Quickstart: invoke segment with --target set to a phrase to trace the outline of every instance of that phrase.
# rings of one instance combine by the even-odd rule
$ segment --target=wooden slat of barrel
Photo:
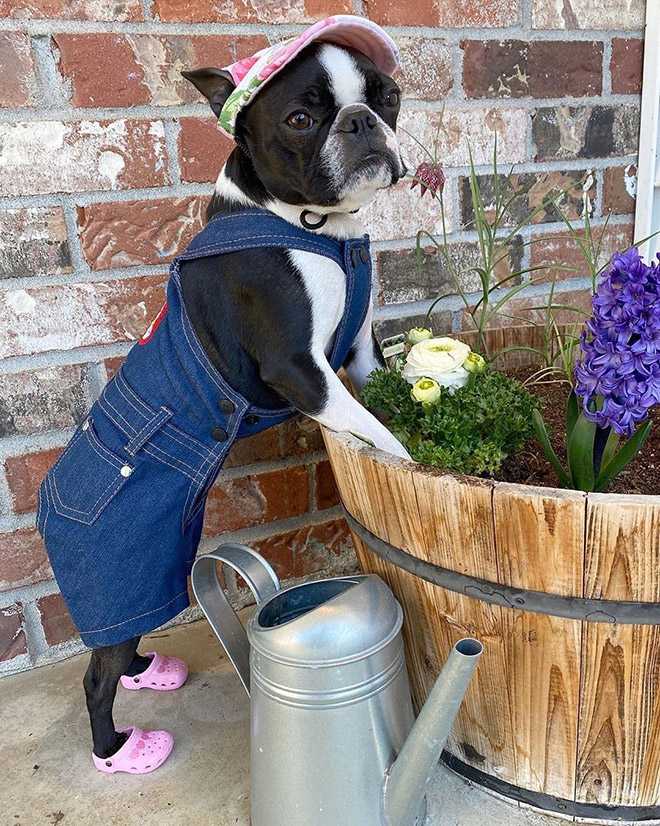
[[[462,636],[478,637],[484,644],[486,653],[480,665],[479,672],[470,687],[448,744],[449,751],[476,768],[501,776],[514,777],[514,756],[511,729],[510,709],[506,699],[508,679],[506,667],[502,614],[504,610],[451,592],[426,582],[423,595],[441,630],[434,644],[435,654],[431,675],[423,674],[428,691],[447,653]],[[428,548],[428,561],[435,565],[489,581],[497,581],[498,576],[492,513],[492,481],[464,478],[458,485],[455,478],[432,470],[423,469],[414,473],[414,485]],[[424,657],[424,649],[414,657],[418,664]]]
[[[504,609],[503,617],[510,704],[516,760],[516,785],[537,791],[572,799],[575,789],[580,671],[581,621]],[[582,597],[585,493],[562,491],[499,483],[493,492],[493,511],[500,582],[520,588]]]
[[[660,802],[660,627],[586,623],[582,662],[577,797],[579,801],[608,803],[613,800],[628,805],[654,805]],[[587,528],[585,548],[585,596],[620,601],[660,602],[660,497],[641,497],[612,494],[589,494],[587,506]]]
[[[375,450],[360,440],[344,433],[337,439],[324,432],[324,437],[336,477],[342,476],[342,499],[349,512],[371,532],[422,558],[426,558],[428,551],[418,511],[413,480],[415,464]]]

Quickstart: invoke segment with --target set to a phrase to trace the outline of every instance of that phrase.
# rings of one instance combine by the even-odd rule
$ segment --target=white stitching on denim
[[[156,608],[142,614],[133,617],[116,624],[97,629],[89,630],[78,629],[81,634],[95,634],[114,629],[157,612],[161,610],[177,600],[182,596],[187,593],[187,589],[182,591],[173,598],[164,604],[161,605]]]
[[[181,473],[194,481],[201,479],[201,475],[197,469],[159,447],[152,442],[150,447],[154,450],[149,449],[148,445],[143,445],[141,449],[150,456],[168,466]],[[105,405],[109,406],[128,426],[128,422],[107,398],[104,400],[105,404],[102,409],[106,416],[125,433],[124,429],[114,418],[110,411],[105,409]],[[178,462],[177,466],[161,457],[165,456],[173,462]],[[179,466],[180,465],[189,468],[191,472],[189,473]],[[131,434],[126,433],[127,437]],[[152,450],[158,451],[157,454]]]
[[[146,424],[129,442],[124,448],[129,454],[134,455],[159,429],[163,427],[172,416],[172,412],[163,407],[153,418],[150,423]],[[134,442],[137,442],[137,446],[131,447]]]
[[[59,491],[55,477],[52,478],[53,494],[54,492],[53,505],[54,509],[59,515],[87,525],[91,524],[95,520],[126,480],[126,478],[120,476],[119,478],[114,478],[87,511],[82,511],[65,504]],[[113,492],[101,506],[97,508],[101,499],[105,497],[107,493],[113,485],[117,485],[117,490]],[[69,511],[80,514],[86,517],[89,521],[74,516],[69,513],[59,512],[57,505],[64,511]],[[57,498],[57,504],[55,501],[55,495]]]
[[[172,458],[168,454],[163,452],[155,445],[151,444],[143,447],[142,449],[144,453],[151,456],[156,460],[166,465],[183,475],[187,478],[195,482],[199,482],[199,475],[195,473],[191,473],[168,460]],[[168,459],[164,458],[166,455]]]

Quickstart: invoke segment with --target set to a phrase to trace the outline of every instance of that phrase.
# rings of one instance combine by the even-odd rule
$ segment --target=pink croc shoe
[[[124,772],[134,774],[146,774],[158,768],[168,758],[173,746],[173,738],[171,734],[165,731],[145,731],[135,727],[123,728],[118,732],[130,734],[128,739],[116,754],[103,760],[92,753],[94,765],[100,771],[106,773]]]
[[[138,690],[142,688],[148,688],[160,691],[166,691],[178,689],[185,683],[188,675],[188,668],[185,662],[177,658],[167,656],[154,652],[148,652],[144,656],[152,658],[152,662],[144,672],[135,676],[122,676],[120,680],[123,687],[129,690]]]

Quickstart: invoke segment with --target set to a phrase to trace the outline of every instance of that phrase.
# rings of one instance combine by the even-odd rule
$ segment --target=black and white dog
[[[401,96],[397,84],[360,53],[348,48],[317,42],[280,72],[243,112],[237,124],[237,145],[219,176],[207,215],[258,205],[299,226],[302,211],[329,216],[320,232],[340,239],[362,235],[364,231],[354,213],[373,199],[377,191],[393,184],[406,173],[395,134]],[[342,269],[329,258],[305,251],[263,248],[223,254],[221,269],[210,259],[191,260],[182,272],[182,286],[188,315],[211,361],[233,388],[256,406],[267,408],[286,402],[334,431],[352,430],[368,436],[379,447],[403,458],[409,455],[391,433],[348,392],[329,364],[327,356],[345,305],[345,277]],[[147,668],[151,661],[136,654],[138,638],[120,644],[94,650],[84,682],[96,756],[106,759],[119,750],[127,735],[116,733],[111,712],[120,675],[136,676]],[[370,311],[344,366],[355,389],[360,390],[370,372],[383,364],[372,330]],[[217,116],[234,85],[220,69],[203,69],[183,73],[208,99]],[[278,278],[263,279],[263,272],[276,273]]]

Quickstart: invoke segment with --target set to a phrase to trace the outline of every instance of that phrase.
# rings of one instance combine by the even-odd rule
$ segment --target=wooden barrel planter
[[[444,759],[452,769],[492,791],[551,813],[594,820],[621,821],[660,820],[660,496],[595,494],[461,477],[390,456],[349,435],[324,432],[326,444],[361,566],[386,580],[404,607],[408,663],[415,704],[421,707],[449,649],[461,636],[476,636],[484,642],[485,653],[453,731]],[[533,328],[492,331],[490,344],[531,343]],[[506,355],[516,365],[530,356],[519,352]]]

